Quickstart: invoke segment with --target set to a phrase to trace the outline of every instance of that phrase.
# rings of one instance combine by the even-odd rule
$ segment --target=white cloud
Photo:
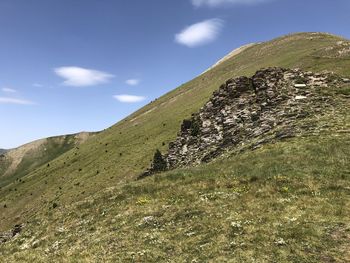
[[[194,47],[206,44],[211,42],[215,40],[218,36],[220,32],[223,25],[223,20],[219,19],[212,19],[206,20],[189,26],[184,29],[179,33],[175,35],[175,40],[177,43],[185,45],[189,47]]]
[[[146,99],[145,97],[141,96],[130,95],[126,94],[121,94],[123,95],[114,95],[113,97],[117,100],[124,103],[133,103],[140,102]]]
[[[138,79],[129,79],[125,81],[126,84],[132,86],[137,86],[140,82],[140,80]]]
[[[232,4],[233,5],[244,4],[246,5],[257,4],[270,1],[272,0],[191,0],[192,4],[196,7],[206,6],[211,7],[216,7],[224,5]]]
[[[65,79],[63,83],[63,85],[70,86],[91,86],[100,84],[108,82],[110,79],[114,77],[114,75],[104,72],[96,70],[83,68],[79,67],[69,66],[71,67],[63,67],[55,68],[54,71],[57,75]]]
[[[8,93],[14,93],[18,92],[14,89],[6,87],[2,88],[2,91]]]
[[[0,104],[12,104],[29,105],[34,105],[35,103],[31,101],[19,99],[7,97],[0,97]]]

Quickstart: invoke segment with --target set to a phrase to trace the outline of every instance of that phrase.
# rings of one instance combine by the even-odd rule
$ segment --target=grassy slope
[[[49,162],[68,151],[80,145],[86,139],[81,140],[80,134],[74,134],[70,135],[67,135],[48,138],[21,146],[18,148],[11,150],[3,156],[0,165],[0,188],[4,187],[19,180],[37,168],[45,164],[48,166]],[[14,160],[11,158],[20,158],[20,161],[14,169],[11,169],[11,164]],[[88,137],[88,133],[84,133],[84,136]]]
[[[80,241],[69,253],[66,248],[72,244],[58,245],[63,248],[55,250],[60,255],[70,253],[79,257],[85,255],[91,259],[96,252],[97,257],[105,252],[109,259],[114,246],[120,246],[117,255],[125,259],[137,256],[148,241],[150,247],[156,246],[158,241],[153,241],[152,234],[160,235],[158,230],[147,229],[140,233],[136,222],[142,221],[142,217],[151,214],[167,215],[169,220],[168,234],[161,238],[168,242],[169,252],[164,244],[150,252],[149,259],[182,253],[184,257],[191,255],[198,258],[201,254],[211,257],[220,256],[220,240],[227,245],[228,240],[229,222],[216,236],[212,233],[224,223],[217,218],[225,217],[219,208],[227,206],[238,219],[264,217],[261,209],[271,209],[276,206],[276,212],[271,220],[252,223],[262,231],[275,227],[282,230],[278,217],[283,212],[287,216],[289,204],[279,205],[277,198],[285,194],[273,188],[274,182],[271,178],[280,174],[292,179],[285,179],[292,184],[283,190],[287,192],[300,184],[304,184],[305,192],[310,187],[320,188],[324,185],[338,182],[331,178],[337,175],[339,167],[344,171],[349,171],[344,153],[349,149],[347,133],[335,138],[320,138],[316,141],[293,141],[298,146],[295,151],[297,161],[285,169],[286,160],[267,158],[278,154],[278,147],[289,147],[289,143],[282,143],[267,149],[263,159],[263,149],[204,167],[183,171],[187,176],[179,176],[174,171],[154,183],[152,178],[141,182],[133,182],[134,177],[148,165],[155,148],[167,149],[165,144],[175,138],[181,121],[200,108],[218,86],[228,78],[240,75],[250,75],[260,68],[270,66],[299,67],[316,71],[326,69],[335,71],[346,76],[350,76],[350,57],[333,57],[325,48],[336,45],[340,38],[328,35],[297,34],[254,46],[143,108],[119,123],[92,138],[78,149],[74,149],[56,159],[49,167],[43,166],[25,177],[25,183],[11,185],[0,190],[0,204],[7,204],[7,208],[0,207],[1,222],[0,229],[5,229],[17,222],[29,221],[28,227],[23,236],[29,236],[26,240],[17,240],[25,245],[31,234],[34,241],[42,239],[43,244],[33,251],[22,250],[10,258],[32,256],[37,259],[45,257],[44,247],[52,249],[52,242],[60,240]],[[249,184],[248,189],[262,189],[262,196],[255,196],[257,191],[247,192],[247,197],[239,202],[227,202],[227,198],[218,197],[221,203],[205,204],[196,212],[201,193],[210,195],[211,182],[222,181],[222,184],[238,181],[248,173],[233,173],[231,179],[230,174],[238,166],[244,170],[255,169],[257,183]],[[309,198],[311,195],[297,195],[301,206],[307,200],[303,210],[314,209],[315,202],[320,202],[321,207],[328,205],[330,212],[349,203],[347,190],[331,191],[318,199]],[[275,257],[286,258],[291,251],[276,251],[272,241],[265,248],[264,243],[271,235],[255,236],[253,226],[250,231],[252,240],[246,256],[267,252],[284,254]],[[324,159],[333,158],[327,151],[317,157],[311,154],[320,151],[317,147],[332,148],[340,157],[332,162],[342,160],[339,165],[332,165],[326,177],[315,176],[327,170],[326,166],[320,166]],[[306,244],[304,254],[319,256],[313,245],[321,246],[325,229],[318,228],[316,223],[309,252]],[[323,209],[314,215],[327,222],[337,221],[344,224],[348,211],[343,209],[345,214],[334,212],[327,221]],[[310,159],[316,158],[315,163],[306,169],[302,153],[306,152],[310,148]],[[3,254],[18,250],[17,242],[7,244]],[[305,177],[295,177],[293,170],[299,167],[305,167]],[[206,234],[209,242],[213,238],[209,247],[203,242],[205,254],[196,242],[205,238]],[[343,172],[339,180],[347,188],[348,180]],[[210,211],[210,206],[213,210],[212,215],[214,220],[203,221],[208,216],[206,210]],[[57,229],[60,225],[72,230],[60,234]],[[180,208],[166,207],[171,202],[182,204]],[[302,227],[295,230],[304,233],[307,224],[303,221]],[[199,229],[191,231],[202,234],[200,238],[189,230],[191,226]],[[262,159],[266,165],[250,165]],[[60,204],[57,210],[51,209],[53,202]],[[248,206],[253,199],[260,207]],[[291,249],[302,251],[297,243]],[[170,247],[173,242],[181,242],[177,247]],[[343,231],[342,226],[334,226],[337,231]],[[333,198],[334,206],[329,205],[329,198]],[[209,221],[217,225],[211,230]],[[257,245],[261,247],[254,252],[252,247]],[[239,208],[244,203],[249,209]],[[286,158],[290,158],[292,152],[287,152]],[[16,186],[17,192],[9,191]],[[117,231],[114,235],[110,236],[111,231]],[[240,159],[248,156],[245,162]],[[109,192],[104,189],[112,186]],[[227,186],[227,191],[233,190]]]
[[[143,180],[109,188],[82,201],[54,209],[48,207],[30,221],[24,234],[4,246],[0,251],[7,260],[19,262],[62,262],[66,259],[71,262],[205,262],[209,261],[216,262],[349,262],[350,258],[350,138],[348,133],[341,137],[325,135],[315,138],[301,138],[264,146],[263,148],[195,168],[173,171]]]

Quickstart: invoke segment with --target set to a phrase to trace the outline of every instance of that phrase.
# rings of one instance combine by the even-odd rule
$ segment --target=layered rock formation
[[[170,143],[168,153],[164,155],[168,169],[191,165],[209,161],[227,150],[247,148],[255,149],[264,143],[304,134],[315,133],[320,129],[317,123],[310,120],[318,116],[322,116],[333,109],[337,102],[334,98],[334,93],[327,93],[328,90],[337,90],[344,86],[350,80],[342,78],[331,73],[320,73],[304,72],[297,69],[269,68],[258,71],[252,78],[242,77],[230,79],[217,90],[209,101],[202,107],[198,113],[193,114],[191,118],[183,121],[179,134],[175,141]],[[143,176],[153,173],[155,169],[151,168]]]

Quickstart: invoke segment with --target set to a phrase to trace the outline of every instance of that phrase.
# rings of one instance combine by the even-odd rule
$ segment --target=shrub
[[[303,76],[298,76],[295,78],[295,82],[298,84],[306,84],[307,82],[307,78],[306,78]]]
[[[158,148],[154,154],[153,163],[153,170],[156,171],[162,171],[166,170],[167,166],[167,164]]]
[[[199,134],[200,130],[200,125],[198,120],[194,120],[192,123],[191,128],[191,135],[193,136],[197,136]]]

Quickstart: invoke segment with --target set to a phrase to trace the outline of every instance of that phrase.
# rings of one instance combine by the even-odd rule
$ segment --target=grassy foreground
[[[47,207],[45,213],[36,215],[26,227],[24,233],[13,241],[1,247],[0,254],[8,262],[93,262],[350,262],[350,134],[339,136],[323,135],[319,137],[298,138],[264,146],[260,149],[216,161],[210,164],[194,168],[169,172],[118,187],[112,187],[77,203],[54,209]]]

